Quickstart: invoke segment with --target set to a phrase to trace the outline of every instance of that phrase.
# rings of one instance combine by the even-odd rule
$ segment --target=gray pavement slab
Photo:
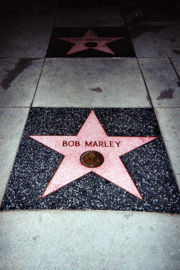
[[[160,127],[161,131],[166,147],[176,178],[176,180],[180,191],[180,147],[179,143],[180,125],[180,120],[179,122],[180,116],[180,108],[156,108],[155,110],[156,114]]]
[[[0,268],[8,270],[16,269],[19,270],[40,270],[51,269],[82,270],[87,269],[102,270],[106,269],[137,270],[147,269],[160,270],[179,270],[180,260],[180,216],[164,214],[117,212],[77,211],[73,212],[59,211],[46,211],[42,212],[36,211],[22,211],[20,212],[8,212],[0,213],[1,250],[0,257]]]
[[[44,66],[42,76],[39,83],[33,106],[38,107],[116,107],[151,107],[148,99],[146,90],[137,62],[135,58],[105,59],[101,58],[97,59],[59,59],[53,58],[55,59],[47,59]]]
[[[21,107],[30,106],[35,92],[41,71],[42,70],[43,60],[24,59],[8,58],[0,59],[0,71],[1,75],[0,84],[0,107],[16,107],[23,106]]]
[[[57,15],[56,20],[55,27],[91,27],[95,27],[116,26],[120,26],[124,25],[124,21],[121,15],[120,16],[120,11],[118,7],[60,7]]]
[[[27,7],[29,6],[23,8],[19,6],[15,8],[2,8],[0,12],[0,35],[1,39],[0,50],[0,57],[5,57],[28,58],[39,58],[45,56],[48,45],[55,16],[55,8],[45,7]]]
[[[156,107],[180,107],[180,94],[179,79],[170,62],[168,58],[140,58],[139,61],[145,80],[151,97],[152,102],[155,108]]]
[[[0,184],[1,182],[0,189],[0,202],[2,198],[6,187],[9,175],[12,168],[18,146],[20,141],[24,126],[28,113],[29,110],[25,108],[0,108],[0,143],[1,147],[0,156],[0,169],[1,173]]]
[[[137,57],[180,57],[180,22],[168,22],[163,21],[161,22],[156,21],[154,22],[148,22],[136,25],[130,27],[130,35],[131,35],[134,47]]]

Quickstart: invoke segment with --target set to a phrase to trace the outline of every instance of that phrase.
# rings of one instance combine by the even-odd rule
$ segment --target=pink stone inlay
[[[90,30],[88,30],[84,35],[83,37],[76,37],[78,38],[72,37],[67,38],[63,37],[59,37],[56,39],[59,39],[75,44],[66,54],[69,55],[78,52],[90,49],[101,51],[110,54],[116,54],[105,44],[118,40],[125,38],[123,37],[100,37],[95,34],[94,31]],[[88,47],[88,43],[94,43],[98,44],[93,47],[89,46]]]
[[[42,196],[43,197],[55,191],[69,183],[77,179],[90,172],[94,172],[104,178],[121,188],[141,199],[142,198],[131,177],[122,162],[120,156],[133,150],[157,138],[158,137],[136,137],[114,136],[108,136],[100,123],[93,110],[92,110],[76,136],[49,136],[45,135],[39,136],[29,136],[33,139],[64,155],[64,157],[57,170],[48,185]],[[83,152],[92,150],[100,152],[104,156],[104,161],[102,165],[96,168],[90,168],[86,167],[81,163],[80,158]]]

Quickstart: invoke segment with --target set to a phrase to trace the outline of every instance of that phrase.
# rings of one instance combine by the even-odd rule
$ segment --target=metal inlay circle
[[[86,45],[84,46],[89,47],[96,47],[98,44],[95,42],[88,42],[84,44]]]
[[[83,165],[90,168],[94,168],[98,167],[102,165],[104,161],[104,157],[103,156],[100,152],[94,151],[89,151],[85,152],[81,155],[80,160]]]

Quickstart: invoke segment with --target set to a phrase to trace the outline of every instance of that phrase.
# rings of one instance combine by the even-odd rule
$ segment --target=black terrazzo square
[[[143,199],[142,200],[127,192],[103,178],[92,172],[85,175],[50,194],[41,199],[41,197],[47,186],[63,159],[62,155],[27,136],[30,135],[50,135],[75,136],[77,134],[90,113],[91,109],[83,108],[31,108],[13,168],[3,200],[0,210],[19,209],[71,209],[82,210],[86,209],[111,210],[128,210],[158,212],[180,213],[180,196],[167,155],[165,148],[154,113],[152,109],[129,109],[107,108],[109,109],[97,108],[93,109],[96,115],[106,132],[108,136],[157,136],[158,138],[120,157],[120,158],[127,169]]]
[[[135,54],[130,36],[129,35],[128,30],[126,26],[116,27],[82,28],[54,28],[50,41],[46,57],[100,57],[135,57]]]

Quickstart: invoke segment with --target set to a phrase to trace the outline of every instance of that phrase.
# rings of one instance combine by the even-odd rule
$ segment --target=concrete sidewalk
[[[156,12],[145,13],[146,18],[140,22],[128,25],[126,20],[125,11],[128,7],[118,1],[115,6],[89,6],[83,5],[69,6],[57,1],[32,1],[26,5],[21,1],[11,3],[7,1],[2,4],[0,20],[1,41],[0,46],[0,140],[1,144],[0,161],[1,180],[0,193],[1,206],[0,219],[1,242],[0,255],[0,269],[5,270],[55,269],[62,270],[82,270],[86,269],[101,270],[139,270],[143,269],[166,270],[180,270],[180,222],[179,209],[180,171],[180,146],[179,142],[180,120],[180,18],[167,17],[167,13],[159,14],[159,20]],[[40,202],[42,193],[57,169],[59,162],[64,158],[50,149],[35,142],[26,142],[26,135],[42,135],[76,136],[88,116],[89,108],[95,111],[98,119],[108,136],[162,136],[161,144],[148,144],[130,156],[126,156],[123,160],[137,187],[144,196],[144,201],[140,202],[130,194],[105,180],[101,176],[88,175],[67,185],[64,189],[56,191]],[[119,28],[124,39],[103,44],[115,54],[105,52],[103,47],[98,47],[98,39],[90,42],[78,52],[67,55],[68,51],[75,46],[72,42],[55,40],[60,33],[68,38],[78,38],[81,46],[83,42],[82,37],[89,29],[94,31],[100,39],[109,37],[109,28],[117,39]],[[107,207],[105,193],[110,203]],[[144,162],[145,157],[152,162]],[[62,49],[61,57],[57,52]],[[50,54],[46,53],[51,46]]]

